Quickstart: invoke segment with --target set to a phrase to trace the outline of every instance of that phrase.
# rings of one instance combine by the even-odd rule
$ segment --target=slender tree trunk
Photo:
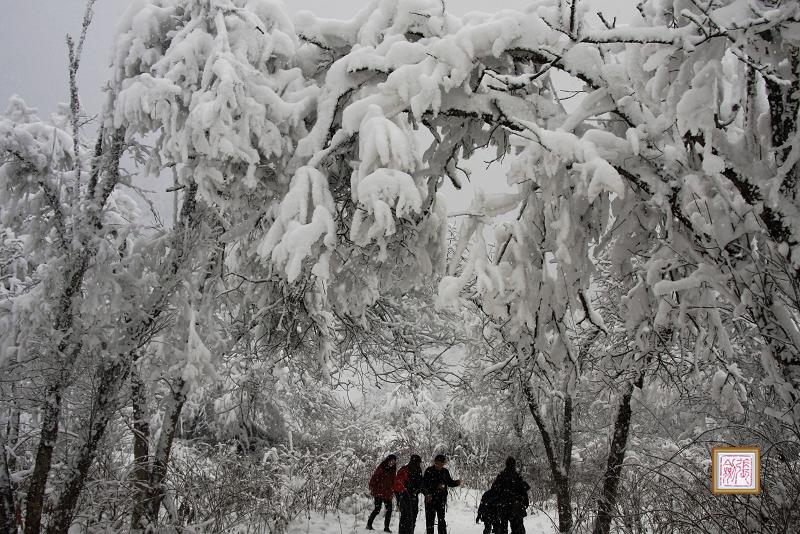
[[[14,399],[12,403],[11,414],[6,428],[0,428],[0,533],[16,533],[16,500],[11,475],[15,468],[16,462],[16,457],[13,451],[18,441],[20,418],[20,412],[18,404]],[[11,388],[11,395],[13,399],[17,398],[16,384],[12,381]]]
[[[166,409],[159,440],[154,455],[149,482],[149,498],[147,504],[147,513],[150,524],[156,524],[158,520],[158,515],[165,493],[163,484],[166,478],[171,449],[177,430],[182,410],[186,400],[186,382],[181,378],[177,378],[172,385],[172,392]]]
[[[61,408],[62,393],[68,382],[68,375],[82,348],[81,342],[75,338],[74,329],[76,299],[83,282],[83,278],[89,263],[89,249],[81,251],[74,261],[71,269],[66,273],[64,281],[65,286],[59,301],[54,330],[62,334],[63,338],[58,345],[56,353],[62,361],[58,376],[53,378],[45,393],[42,409],[42,426],[36,454],[34,468],[30,480],[26,503],[25,534],[38,534],[41,526],[45,490],[51,467],[54,448],[57,441]]]
[[[52,462],[52,457],[58,434],[61,399],[61,389],[60,384],[55,384],[46,394],[43,409],[43,417],[39,443],[36,454],[34,468],[30,480],[26,501],[25,534],[39,534],[41,525],[41,519],[43,508],[45,489]]]
[[[540,432],[555,488],[559,522],[559,533],[569,533],[573,527],[573,523],[571,503],[571,495],[568,470],[569,464],[565,466],[563,462],[564,455],[571,454],[572,443],[571,436],[571,429],[572,407],[570,398],[569,409],[565,403],[565,418],[564,425],[565,435],[565,445],[562,452],[562,459],[558,459],[551,435],[542,417],[537,403],[532,391],[526,384],[523,388],[527,400],[529,409]],[[569,446],[566,439],[569,434]],[[565,420],[569,415],[569,421]]]
[[[113,365],[104,367],[99,376],[99,384],[94,399],[96,411],[86,437],[78,452],[74,457],[49,526],[46,530],[47,534],[62,534],[67,532],[74,517],[75,509],[89,470],[96,456],[97,450],[117,406],[117,394],[131,370],[135,356],[130,354]],[[159,507],[163,495],[158,489],[165,476],[172,444],[182,409],[186,399],[185,382],[180,378],[175,385],[176,389],[170,398],[152,471],[149,475],[146,469],[148,452],[145,438],[149,433],[146,421],[142,420],[143,414],[139,414],[137,434],[144,432],[145,439],[135,439],[136,477],[143,477],[146,486],[145,499],[137,499],[132,516],[132,529],[141,528],[142,512],[149,514],[152,505]],[[139,472],[141,461],[144,461],[144,472]],[[144,392],[140,388],[137,395],[142,396]]]
[[[97,450],[117,405],[116,401],[118,392],[122,384],[126,380],[130,364],[124,360],[117,363],[104,366],[98,375],[98,386],[94,396],[93,415],[82,444],[72,459],[69,471],[64,481],[58,501],[47,529],[47,534],[61,534],[67,532],[72,522],[78,500],[90,468],[96,456]]]
[[[47,534],[62,534],[67,532],[74,517],[75,510],[89,470],[96,457],[97,450],[117,406],[118,392],[127,378],[135,359],[135,353],[131,353],[120,359],[116,364],[104,367],[99,376],[99,385],[94,397],[95,413],[85,439],[77,454],[73,458],[71,468],[63,485],[59,499],[49,526],[46,530]],[[142,477],[146,488],[134,504],[131,525],[132,529],[142,528],[141,521],[143,513],[152,519],[151,506],[159,507],[163,496],[159,488],[165,474],[171,448],[181,411],[186,398],[185,383],[180,379],[177,390],[171,397],[162,427],[161,439],[154,459],[152,471],[148,474],[147,467],[148,450],[146,441],[149,430],[142,413],[139,414],[136,433],[143,435],[143,439],[135,439],[136,477]],[[138,395],[143,396],[143,390],[139,388]]]
[[[144,424],[133,430],[142,437],[136,437],[135,452],[137,463],[135,478],[137,488],[130,528],[131,532],[142,532],[150,525],[158,524],[158,516],[165,494],[163,483],[166,478],[171,450],[177,430],[182,410],[186,400],[187,386],[183,379],[177,378],[171,386],[172,391],[169,398],[162,423],[160,438],[155,450],[151,465],[147,463],[148,449],[146,436],[149,436],[149,428]],[[138,415],[144,414],[143,409]]]
[[[563,432],[563,441],[562,462],[564,469],[565,476],[569,481],[570,475],[572,450],[573,446],[572,431],[573,407],[573,400],[570,394],[566,394],[564,399]]]
[[[635,382],[631,382],[621,398],[618,412],[614,427],[613,437],[607,460],[607,466],[604,474],[602,491],[598,503],[598,510],[592,534],[609,534],[611,524],[616,506],[616,500],[627,443],[632,413],[631,404],[634,387],[641,389],[643,383],[644,375],[641,371]]]
[[[18,399],[19,399],[16,382],[12,382],[11,387],[12,406],[6,436],[6,445],[9,449],[13,450],[17,445],[19,438],[20,421],[21,413]],[[11,457],[7,457],[9,471],[13,471],[16,466],[16,455],[12,453]]]
[[[131,381],[133,416],[133,434],[134,470],[133,474],[134,492],[134,501],[132,511],[130,527],[131,532],[143,529],[141,522],[145,512],[147,488],[149,477],[149,426],[147,416],[145,386],[135,368],[131,374]]]
[[[0,429],[0,533],[5,534],[15,534],[17,530],[15,522],[15,503],[14,490],[11,481],[11,476],[6,451],[6,433],[5,429]]]

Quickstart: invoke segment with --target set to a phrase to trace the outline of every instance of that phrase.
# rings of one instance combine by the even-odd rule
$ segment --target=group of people
[[[448,488],[459,486],[462,481],[453,479],[446,467],[447,457],[441,454],[435,456],[432,464],[422,473],[422,458],[414,453],[407,464],[397,470],[397,456],[389,455],[378,465],[369,481],[369,490],[374,499],[374,508],[367,521],[367,530],[374,530],[373,523],[383,507],[385,508],[384,531],[390,532],[393,497],[397,501],[400,514],[398,534],[413,534],[416,523],[420,494],[424,495],[426,534],[434,534],[434,525],[438,524],[438,534],[447,534],[445,514],[447,506]],[[515,459],[509,456],[504,470],[497,476],[491,487],[482,497],[476,522],[484,521],[484,534],[507,534],[510,524],[512,534],[525,534],[523,522],[529,502],[528,495],[529,486],[518,473]]]
[[[373,523],[380,512],[381,507],[385,507],[384,532],[391,532],[389,527],[392,513],[392,498],[396,498],[400,513],[398,534],[412,534],[414,530],[419,506],[418,495],[424,495],[426,524],[427,532],[432,534],[438,517],[439,534],[446,534],[445,512],[447,500],[448,488],[458,486],[461,480],[454,480],[445,466],[447,458],[440,454],[435,457],[432,465],[422,472],[422,458],[414,453],[406,465],[397,470],[397,457],[391,454],[378,465],[369,481],[370,492],[374,498],[375,506],[367,521],[367,530],[374,530]]]

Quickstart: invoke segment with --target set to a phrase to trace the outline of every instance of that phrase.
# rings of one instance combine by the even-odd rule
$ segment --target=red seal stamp
[[[717,494],[758,494],[760,490],[760,449],[753,447],[714,447],[712,451],[712,493]]]

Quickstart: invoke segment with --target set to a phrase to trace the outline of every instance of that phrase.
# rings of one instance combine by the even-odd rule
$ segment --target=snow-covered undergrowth
[[[261,458],[242,456],[227,448],[219,448],[206,454],[199,454],[191,449],[179,447],[176,455],[173,481],[174,485],[165,505],[171,515],[185,524],[189,530],[200,532],[230,532],[237,528],[245,528],[244,532],[283,533],[290,523],[314,510],[324,513],[339,510],[360,515],[370,502],[359,494],[372,462],[360,457],[351,449],[344,448],[326,452],[291,450],[282,447],[269,449]]]

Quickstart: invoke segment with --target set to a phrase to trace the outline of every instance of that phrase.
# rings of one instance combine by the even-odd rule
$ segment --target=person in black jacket
[[[529,504],[528,493],[530,487],[528,483],[524,481],[516,469],[516,460],[512,457],[508,457],[506,461],[506,468],[497,476],[491,488],[497,492],[499,507],[499,534],[507,534],[509,522],[511,529],[511,534],[525,534],[525,528],[522,519],[527,515],[526,510]]]
[[[484,521],[484,529],[483,534],[496,534],[500,531],[499,520],[498,494],[496,490],[490,488],[482,495],[476,519],[476,523]]]
[[[422,458],[418,455],[412,453],[409,463],[405,466],[401,467],[395,478],[394,491],[400,513],[400,517],[398,530],[398,534],[413,534],[419,507],[418,500],[419,493],[422,492],[423,478],[421,467]]]
[[[449,472],[445,467],[447,460],[446,456],[439,454],[434,459],[433,465],[427,468],[423,477],[423,491],[425,498],[426,532],[430,534],[434,534],[434,522],[438,520],[438,534],[447,534],[445,515],[447,500],[448,488],[460,485],[461,480],[453,480]]]

